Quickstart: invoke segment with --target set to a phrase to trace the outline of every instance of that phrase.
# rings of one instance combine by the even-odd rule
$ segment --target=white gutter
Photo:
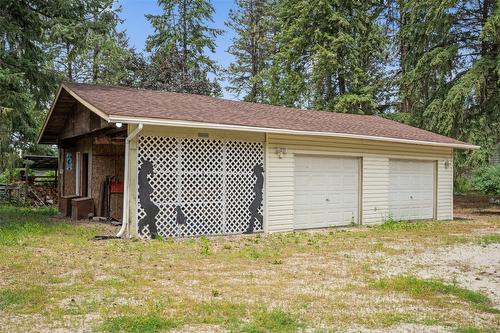
[[[125,157],[124,180],[124,185],[123,206],[122,225],[120,230],[116,236],[118,237],[122,237],[126,230],[128,226],[129,210],[129,202],[128,195],[129,191],[128,190],[129,186],[128,182],[129,178],[129,165],[128,161],[129,153],[129,143],[143,128],[143,124],[139,123],[137,128],[128,135],[125,141]]]
[[[479,149],[480,146],[465,144],[457,144],[415,140],[375,136],[354,134],[331,132],[323,132],[307,131],[283,129],[234,125],[188,121],[137,117],[132,117],[109,115],[109,121],[114,123],[123,122],[121,123],[141,124],[163,126],[186,127],[210,129],[216,129],[233,130],[255,132],[280,134],[303,135],[334,137],[348,138],[392,142],[423,145],[446,147],[464,149]]]

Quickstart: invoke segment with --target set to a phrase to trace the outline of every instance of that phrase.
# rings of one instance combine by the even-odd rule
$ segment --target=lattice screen
[[[249,207],[255,197],[254,188],[257,176],[253,174],[255,165],[263,165],[264,154],[263,143],[193,138],[180,138],[156,136],[140,136],[138,143],[138,152],[139,170],[143,160],[149,160],[153,165],[153,174],[148,176],[148,180],[153,189],[150,199],[160,210],[155,219],[159,235],[166,237],[230,234],[242,233],[246,231],[252,217]],[[178,224],[176,207],[180,207],[186,219],[185,224]],[[138,220],[147,215],[138,200]],[[150,233],[147,226],[138,232],[141,237],[149,237]],[[261,223],[255,223],[254,231],[262,231]],[[257,212],[262,215],[262,202]]]

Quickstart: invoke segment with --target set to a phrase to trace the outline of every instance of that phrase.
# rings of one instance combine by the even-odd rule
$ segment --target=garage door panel
[[[295,229],[324,227],[349,224],[353,219],[357,221],[359,193],[358,171],[359,159],[354,158],[334,157],[300,156],[295,156]]]
[[[398,220],[429,219],[433,217],[434,205],[434,182],[435,162],[431,161],[390,160],[389,208],[392,217]]]

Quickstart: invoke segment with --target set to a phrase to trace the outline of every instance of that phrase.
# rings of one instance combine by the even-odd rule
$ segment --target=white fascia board
[[[380,141],[402,143],[445,147],[463,149],[479,149],[480,146],[465,144],[454,144],[404,139],[353,134],[330,132],[323,132],[307,131],[283,129],[234,125],[211,123],[177,120],[171,120],[154,118],[122,116],[116,115],[109,115],[109,122],[114,123],[122,123],[152,125],[160,126],[183,127],[210,129],[217,129],[265,133],[278,134],[303,135],[334,137],[358,139]]]

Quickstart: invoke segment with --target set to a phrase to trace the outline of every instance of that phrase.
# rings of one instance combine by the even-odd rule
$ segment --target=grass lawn
[[[298,332],[369,331],[500,332],[500,209],[486,205],[470,205],[462,198],[456,211],[456,221],[393,222],[374,227],[358,227],[278,234],[172,240],[93,240],[95,235],[112,234],[118,230],[104,224],[74,223],[54,219],[52,210],[0,206],[0,332],[79,331],[130,332]]]

